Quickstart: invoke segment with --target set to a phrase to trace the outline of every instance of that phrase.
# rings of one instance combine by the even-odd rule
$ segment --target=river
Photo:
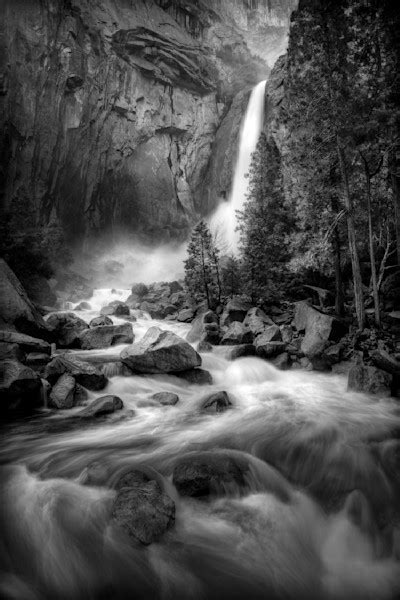
[[[229,348],[223,347],[202,355],[203,367],[213,373],[213,386],[191,385],[171,375],[123,377],[111,369],[108,387],[101,392],[89,392],[91,399],[108,393],[121,396],[125,409],[98,422],[78,425],[68,417],[80,408],[63,411],[42,410],[40,415],[2,426],[0,454],[2,478],[1,497],[1,597],[21,600],[137,598],[207,600],[221,598],[344,599],[391,599],[400,593],[399,444],[394,438],[400,430],[399,403],[347,392],[343,376],[300,371],[281,372],[260,358],[227,359]],[[110,509],[115,493],[108,485],[117,473],[129,466],[144,466],[159,473],[166,491],[176,503],[176,522],[159,543],[137,547],[110,521]],[[251,466],[245,490],[227,490],[225,495],[207,501],[180,497],[171,482],[174,461],[192,450],[220,450],[248,459]],[[227,390],[234,406],[223,413],[207,414],[200,412],[201,397],[213,390]],[[159,322],[145,317],[133,324],[136,340],[155,324],[185,336],[190,326],[170,321]],[[181,398],[176,406],[160,406],[149,397],[158,391],[174,391]],[[88,321],[97,312],[78,313]]]

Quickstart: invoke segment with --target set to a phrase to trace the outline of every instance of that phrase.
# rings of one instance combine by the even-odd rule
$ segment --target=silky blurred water
[[[3,426],[0,447],[2,478],[1,496],[0,587],[2,597],[19,599],[76,598],[145,598],[176,599],[259,598],[372,599],[392,599],[400,593],[399,454],[400,409],[396,401],[346,392],[346,381],[340,376],[297,371],[281,372],[262,359],[251,357],[228,361],[229,348],[202,355],[203,367],[212,373],[214,385],[197,386],[171,375],[141,376],[112,376],[105,391],[89,393],[89,400],[107,393],[122,397],[124,409],[98,422],[82,424],[70,418],[81,408],[52,412],[44,409],[40,416]],[[109,485],[123,469],[139,466],[158,471],[168,494],[176,501],[176,523],[159,542],[146,547],[134,544],[111,523],[110,512],[115,493]],[[230,490],[225,496],[204,501],[179,497],[171,481],[175,460],[193,451],[219,449],[249,462],[250,468],[245,490]],[[203,395],[226,389],[234,406],[223,413],[205,414],[200,411]],[[185,336],[191,326],[169,321],[155,321],[144,315],[132,325],[137,340],[154,324]],[[161,390],[179,394],[177,406],[161,406],[150,397]],[[88,320],[99,313],[95,310],[76,313]]]

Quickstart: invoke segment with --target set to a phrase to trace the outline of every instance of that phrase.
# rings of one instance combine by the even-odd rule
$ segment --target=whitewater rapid
[[[104,598],[215,599],[269,598],[335,600],[388,600],[400,593],[400,529],[398,517],[399,476],[388,468],[398,446],[393,433],[400,430],[400,411],[397,403],[347,391],[342,376],[295,371],[283,372],[257,357],[228,360],[229,348],[202,354],[203,367],[211,372],[214,382],[211,386],[192,385],[172,375],[112,376],[105,391],[89,393],[89,400],[108,393],[121,396],[125,409],[103,420],[78,426],[69,417],[80,408],[55,412],[44,410],[38,417],[3,426],[0,446],[1,486],[0,596],[19,600],[61,598]],[[110,509],[115,493],[108,485],[116,473],[128,467],[140,466],[159,472],[165,489],[176,504],[176,522],[160,542],[144,547],[132,543],[110,523]],[[221,449],[248,460],[251,467],[245,490],[233,490],[225,496],[203,501],[179,496],[171,481],[175,459],[193,451]],[[204,414],[199,410],[203,396],[218,390],[228,391],[234,407],[224,413]],[[185,336],[191,326],[169,321],[155,321],[144,315],[132,324],[138,340],[152,324]],[[174,392],[181,398],[176,406],[161,406],[150,397],[160,391]],[[96,310],[78,313],[89,320]]]

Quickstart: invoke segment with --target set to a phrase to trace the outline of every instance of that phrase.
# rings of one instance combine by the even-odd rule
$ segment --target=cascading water
[[[238,154],[232,185],[232,190],[228,201],[221,204],[211,218],[210,227],[226,250],[236,253],[240,236],[236,230],[237,224],[236,211],[241,210],[246,198],[248,183],[247,175],[250,167],[252,155],[255,150],[263,125],[265,86],[267,81],[261,81],[252,90],[240,132]]]
[[[111,372],[107,389],[90,393],[90,400],[108,393],[122,397],[125,409],[96,423],[73,420],[80,407],[52,412],[46,410],[37,418],[3,426],[0,444],[1,483],[0,490],[0,597],[15,600],[135,599],[176,600],[258,599],[281,600],[392,600],[400,593],[400,537],[398,464],[400,417],[397,402],[347,391],[344,377],[296,371],[283,372],[257,357],[227,360],[228,347],[202,354],[203,367],[212,373],[213,385],[192,385],[172,375],[124,376]],[[113,485],[116,475],[126,468],[154,469],[176,508],[176,523],[158,542],[145,547],[129,538],[112,523],[111,510],[116,493]],[[180,496],[171,479],[176,460],[199,451],[221,452],[248,469],[242,487],[232,487],[206,500]],[[223,413],[203,414],[200,408],[204,395],[223,390],[229,393],[233,407]],[[185,336],[190,325],[166,321],[152,321],[139,316],[132,326],[137,340],[153,324]],[[156,392],[174,392],[180,399],[176,406],[162,406],[150,397]],[[93,298],[106,302],[117,294],[101,290]],[[95,311],[79,311],[88,321]]]

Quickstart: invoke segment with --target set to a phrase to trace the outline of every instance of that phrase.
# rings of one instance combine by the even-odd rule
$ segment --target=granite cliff
[[[23,210],[31,227],[53,223],[60,225],[71,243],[116,237],[127,232],[152,240],[182,239],[198,216],[208,212],[229,187],[239,125],[251,86],[268,75],[269,68],[284,46],[293,0],[191,0],[63,0],[11,0],[3,4],[0,37],[0,102],[1,202],[3,211],[16,215]]]

